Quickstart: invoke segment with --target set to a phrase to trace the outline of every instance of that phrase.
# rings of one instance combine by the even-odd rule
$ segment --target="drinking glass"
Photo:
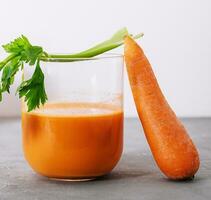
[[[90,180],[109,173],[116,165],[120,159],[123,147],[123,56],[116,54],[105,54],[105,55],[93,58],[67,59],[50,59],[40,62],[41,67],[45,76],[45,87],[48,99],[46,104],[30,112],[27,112],[27,106],[23,101],[22,105],[22,129],[23,149],[25,157],[30,166],[39,174],[53,179],[64,180]],[[30,78],[34,69],[30,67],[25,67],[24,72],[24,79]]]

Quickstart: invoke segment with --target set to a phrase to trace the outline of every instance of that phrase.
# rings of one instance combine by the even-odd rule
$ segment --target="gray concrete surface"
[[[21,147],[21,138],[20,119],[0,119],[0,200],[61,200],[66,199],[70,200],[74,199],[107,200],[138,200],[142,199],[147,200],[171,200],[175,199],[198,200],[211,199],[211,118],[205,118],[201,119],[182,119],[199,149],[201,158],[201,167],[196,177],[193,181],[179,182],[173,182],[164,178],[155,165],[146,142],[140,125],[137,119],[125,119],[125,142],[124,153],[120,162],[113,172],[105,177],[95,181],[78,183],[74,182],[58,182],[52,181],[35,174],[30,168],[24,160]]]

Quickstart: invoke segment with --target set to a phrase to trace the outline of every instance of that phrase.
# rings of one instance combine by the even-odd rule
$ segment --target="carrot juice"
[[[42,175],[53,178],[91,178],[100,176],[108,173],[114,168],[121,156],[123,145],[123,112],[121,108],[107,104],[97,103],[49,103],[41,108],[31,112],[22,111],[23,146],[25,157],[28,162],[34,170]]]

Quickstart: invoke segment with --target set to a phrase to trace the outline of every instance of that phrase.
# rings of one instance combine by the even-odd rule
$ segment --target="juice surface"
[[[43,107],[30,113],[23,111],[22,116],[23,143],[24,153],[28,162],[35,171],[45,176],[57,178],[83,178],[100,176],[109,172],[114,168],[121,156],[123,144],[123,113],[121,109],[111,105],[104,104],[82,103],[55,103],[53,104],[47,104]]]

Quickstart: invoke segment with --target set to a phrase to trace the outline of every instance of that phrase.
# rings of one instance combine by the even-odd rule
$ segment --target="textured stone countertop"
[[[125,119],[125,139],[124,152],[121,160],[112,173],[103,178],[94,181],[86,182],[60,182],[52,181],[35,174],[27,164],[24,159],[22,153],[20,119],[11,119],[0,119],[0,200],[56,200],[71,199],[110,200],[138,200],[142,199],[147,200],[164,200],[185,199],[198,200],[211,199],[211,118],[183,119],[185,125],[199,149],[201,158],[201,168],[193,181],[179,182],[170,181],[164,178],[155,165],[144,137],[142,129],[137,119]]]

